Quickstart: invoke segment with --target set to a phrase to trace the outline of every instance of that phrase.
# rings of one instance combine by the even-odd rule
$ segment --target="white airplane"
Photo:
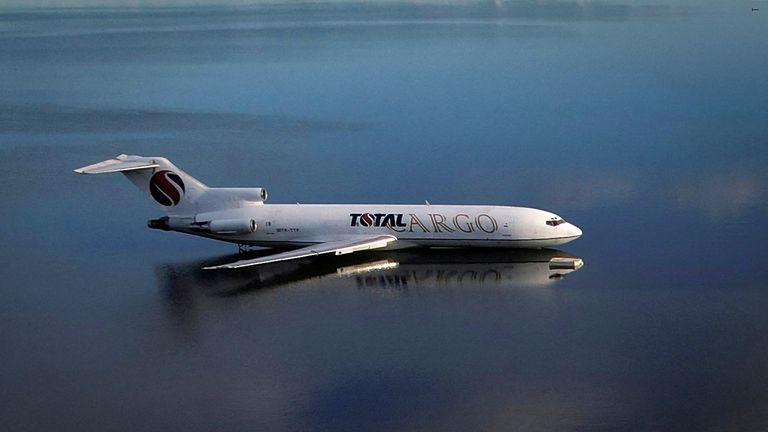
[[[531,208],[503,206],[445,205],[315,204],[265,204],[267,193],[264,188],[211,188],[190,176],[162,157],[146,157],[121,154],[115,158],[73,170],[81,174],[122,173],[163,208],[167,216],[147,221],[150,228],[186,233],[243,245],[293,249],[271,255],[214,266],[206,269],[237,268],[328,254],[341,255],[369,249],[398,249],[416,247],[476,247],[541,248],[561,245],[582,236],[582,231],[553,213]]]

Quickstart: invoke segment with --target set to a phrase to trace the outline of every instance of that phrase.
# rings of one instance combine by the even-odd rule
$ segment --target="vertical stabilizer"
[[[198,202],[209,188],[204,184],[178,168],[165,158],[159,157],[146,157],[121,154],[115,158],[74,170],[81,174],[97,174],[119,172],[123,174],[143,192],[147,195],[170,215],[191,215],[200,211]]]

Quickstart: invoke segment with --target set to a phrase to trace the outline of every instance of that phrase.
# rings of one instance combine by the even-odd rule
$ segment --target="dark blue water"
[[[765,281],[768,203],[768,55],[767,11],[752,12],[749,4],[565,2],[454,5],[324,4],[243,8],[194,8],[11,10],[0,11],[0,269],[0,417],[7,430],[718,430],[768,430],[768,293]],[[164,156],[211,186],[267,186],[272,202],[450,203],[527,205],[554,211],[584,229],[584,236],[559,252],[450,251],[383,253],[282,264],[237,272],[202,272],[202,265],[236,258],[233,245],[146,229],[145,221],[161,212],[120,176],[79,177],[70,170],[122,153]],[[548,268],[549,257],[566,254],[584,258],[585,267],[564,276]]]

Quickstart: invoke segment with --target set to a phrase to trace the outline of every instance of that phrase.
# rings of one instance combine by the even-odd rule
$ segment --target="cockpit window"
[[[546,224],[554,227],[561,224],[565,223],[566,222],[562,219],[560,218],[551,218],[550,220],[546,221]]]

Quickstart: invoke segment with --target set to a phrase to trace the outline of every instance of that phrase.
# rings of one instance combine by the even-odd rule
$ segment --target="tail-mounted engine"
[[[148,227],[152,229],[158,229],[168,231],[193,231],[205,233],[224,235],[243,234],[249,234],[257,231],[257,224],[255,220],[251,219],[223,219],[200,222],[196,222],[192,219],[188,218],[170,218],[166,216],[158,219],[153,219],[148,221]]]
[[[254,219],[224,219],[222,220],[214,220],[207,223],[207,226],[203,225],[201,228],[206,229],[211,233],[216,234],[247,234],[255,232],[258,227]]]
[[[222,208],[235,202],[256,203],[262,203],[266,201],[268,197],[267,189],[263,188],[211,188],[203,199],[213,201],[217,201],[222,204]]]
[[[247,201],[264,202],[267,200],[268,196],[267,190],[264,188],[244,188],[239,190],[239,194],[240,198]]]

